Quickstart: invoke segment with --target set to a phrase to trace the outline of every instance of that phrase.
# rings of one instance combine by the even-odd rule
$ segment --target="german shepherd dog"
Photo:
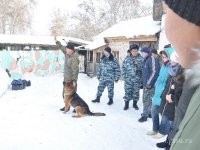
[[[105,114],[103,113],[98,112],[96,113],[91,112],[88,105],[87,104],[76,92],[75,89],[76,89],[76,85],[73,84],[73,81],[67,83],[65,82],[63,82],[64,88],[64,95],[65,109],[64,113],[68,112],[70,108],[71,105],[75,110],[76,113],[77,114],[71,117],[75,117],[92,116],[105,116]]]

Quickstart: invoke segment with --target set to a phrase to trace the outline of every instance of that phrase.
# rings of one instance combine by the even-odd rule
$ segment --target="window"
[[[89,62],[93,62],[93,51],[89,51],[88,54],[88,60]]]

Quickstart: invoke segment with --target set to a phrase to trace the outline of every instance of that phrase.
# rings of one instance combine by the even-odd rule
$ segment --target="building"
[[[147,46],[151,48],[158,48],[158,44],[159,34],[161,30],[161,22],[159,21],[153,21],[153,20],[152,16],[146,16],[148,17],[143,17],[134,19],[127,21],[122,21],[106,30],[95,37],[93,42],[85,47],[88,51],[87,55],[88,59],[87,66],[87,71],[88,75],[93,76],[95,76],[102,53],[103,49],[107,46],[110,46],[115,57],[117,57],[119,61],[119,64],[122,65],[123,60],[125,57],[130,44],[134,43],[138,44],[141,48],[145,46]]]
[[[44,36],[22,35],[9,35],[5,34],[0,36],[0,64],[3,69],[9,70],[13,79],[17,79],[22,78],[25,73],[33,73],[37,75],[42,76],[57,72],[63,72],[64,68],[64,55],[60,50],[56,49],[56,45],[53,36]],[[75,48],[80,55],[80,71],[85,73],[87,53],[85,50],[80,50],[79,47],[84,46],[90,43],[90,42],[79,39],[68,37],[56,37],[62,44],[64,46],[69,42],[75,45]]]

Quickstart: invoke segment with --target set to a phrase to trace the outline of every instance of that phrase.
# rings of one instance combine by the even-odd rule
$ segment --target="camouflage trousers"
[[[147,117],[150,115],[151,115],[152,100],[153,94],[154,96],[154,91],[155,89],[154,88],[148,89],[144,87],[143,90],[143,111],[142,116]]]
[[[105,87],[107,87],[108,91],[108,98],[113,98],[114,94],[114,81],[112,80],[102,80],[100,79],[98,87],[97,96],[102,96],[103,90],[104,92]]]
[[[140,81],[139,79],[133,80],[135,79],[127,80],[129,79],[125,79],[124,87],[125,89],[125,96],[123,97],[125,101],[129,101],[131,100],[138,101],[139,99],[140,85]]]

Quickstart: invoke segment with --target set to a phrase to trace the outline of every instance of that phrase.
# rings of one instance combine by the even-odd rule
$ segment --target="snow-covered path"
[[[123,110],[124,103],[123,98],[124,91],[123,86],[123,82],[119,81],[119,83],[115,84],[115,90],[114,105],[107,106],[107,88],[99,104],[93,104],[91,101],[95,96],[97,88],[98,82],[95,78],[92,79],[83,74],[79,74],[78,87],[78,94],[86,101],[93,112],[102,112],[106,113],[106,117],[94,117],[72,118],[72,109],[66,114],[64,114],[58,110],[64,105],[61,94],[62,92],[62,84],[63,76],[60,74],[44,77],[40,77],[30,76],[32,86],[20,91],[14,91],[8,90],[6,94],[0,98],[0,150],[157,150],[155,143],[159,141],[154,139],[146,135],[146,132],[151,129],[151,120],[148,118],[148,122],[140,123],[137,121],[142,111],[141,99],[139,103],[140,110],[136,111],[132,108],[126,111]]]

